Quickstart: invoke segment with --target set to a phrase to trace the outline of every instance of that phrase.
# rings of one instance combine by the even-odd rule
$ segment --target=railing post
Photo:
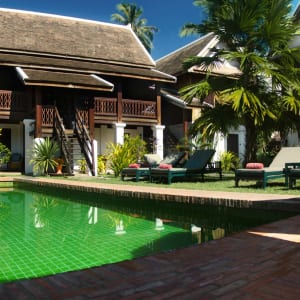
[[[95,111],[94,107],[94,103],[93,102],[92,107],[89,107],[88,115],[89,129],[89,133],[91,138],[93,139],[94,137],[94,111]]]
[[[122,122],[123,114],[123,105],[122,100],[123,96],[122,89],[122,84],[120,83],[118,84],[117,101],[117,117],[118,123],[121,123]]]
[[[41,138],[42,136],[42,110],[41,99],[41,95],[40,88],[37,87],[35,90],[35,94],[36,108],[36,119],[35,136],[37,138]]]
[[[161,101],[160,88],[157,83],[156,86],[156,93],[157,109],[156,108],[157,115],[157,124],[160,125],[161,125]]]

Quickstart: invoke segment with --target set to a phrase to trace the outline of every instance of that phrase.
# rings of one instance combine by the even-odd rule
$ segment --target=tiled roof
[[[76,73],[101,75],[101,74],[173,82],[177,80],[172,76],[159,72],[155,70],[155,63],[130,26],[117,25],[108,23],[54,15],[7,9],[0,8],[0,65],[28,68],[32,70],[38,69],[40,73],[45,70],[43,80],[53,77],[52,72],[66,72],[73,73],[72,78],[79,78]],[[36,73],[35,78],[41,78]]]
[[[161,71],[176,76],[180,74],[185,72],[183,65],[184,60],[192,56],[197,56],[201,51],[203,49],[208,45],[210,41],[216,37],[211,33],[210,33],[183,47],[167,55],[156,61],[156,68]]]

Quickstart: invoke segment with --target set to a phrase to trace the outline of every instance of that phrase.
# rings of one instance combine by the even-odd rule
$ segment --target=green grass
[[[53,179],[60,180],[65,180],[65,179],[77,181],[94,182],[109,184],[128,185],[135,185],[149,187],[155,187],[172,188],[181,189],[204,190],[213,191],[236,192],[258,193],[262,194],[269,193],[289,195],[300,195],[300,183],[293,189],[288,189],[284,183],[284,178],[271,181],[269,181],[266,189],[263,189],[260,184],[254,181],[239,181],[239,187],[235,187],[234,177],[234,173],[225,173],[223,176],[223,180],[219,180],[218,176],[215,176],[211,174],[206,175],[204,181],[200,179],[196,180],[182,181],[173,182],[172,184],[160,183],[152,183],[148,181],[143,181],[136,182],[132,180],[128,180],[122,181],[119,177],[115,177],[111,175],[104,175],[96,177],[79,175],[67,177],[53,177]]]

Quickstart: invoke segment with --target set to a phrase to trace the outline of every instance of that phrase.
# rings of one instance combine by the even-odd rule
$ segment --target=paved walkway
[[[0,285],[0,299],[129,299],[257,299],[300,299],[300,215],[291,218],[235,234],[222,239],[187,248],[99,267],[30,280],[19,281]],[[216,199],[238,203],[245,201],[248,205],[252,203],[284,203],[285,207],[296,205],[299,200],[291,196],[274,195],[244,194],[236,193],[230,194],[166,189],[162,189],[165,193],[164,200],[179,199],[180,194],[185,199],[192,201]],[[81,185],[70,181],[64,184],[80,189],[101,190],[113,193],[119,191],[136,194],[143,193],[150,195],[154,190],[156,194],[164,193],[158,188],[151,189],[129,186],[113,186],[85,183]],[[50,184],[55,186],[56,182],[46,179],[38,184],[46,185]]]

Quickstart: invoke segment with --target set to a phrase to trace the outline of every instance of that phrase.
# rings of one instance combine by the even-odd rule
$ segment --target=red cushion
[[[262,163],[247,163],[246,166],[247,169],[260,169],[264,168],[264,164]]]
[[[133,164],[129,164],[129,168],[140,168],[140,164],[136,163],[131,163]]]
[[[160,164],[159,167],[161,169],[171,169],[172,167],[172,165],[170,164]]]

